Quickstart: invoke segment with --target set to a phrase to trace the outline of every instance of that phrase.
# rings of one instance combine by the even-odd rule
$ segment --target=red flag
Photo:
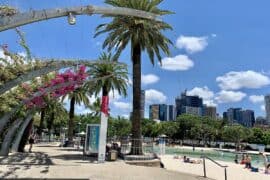
[[[106,115],[108,116],[109,114],[109,106],[108,108],[109,104],[109,96],[102,96],[101,113],[102,112]]]

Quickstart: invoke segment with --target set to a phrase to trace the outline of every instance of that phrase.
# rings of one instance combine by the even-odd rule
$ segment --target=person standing
[[[29,146],[30,144],[29,149],[30,154],[32,152],[32,148],[34,143],[34,138],[35,138],[34,134],[31,134],[29,138]]]

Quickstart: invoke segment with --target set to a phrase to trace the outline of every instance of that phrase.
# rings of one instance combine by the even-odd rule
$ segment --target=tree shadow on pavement
[[[48,173],[49,171],[49,167],[50,165],[54,165],[53,163],[47,154],[40,152],[34,152],[32,153],[15,153],[8,156],[2,157],[0,157],[0,163],[1,165],[5,165],[7,166],[7,170],[0,173],[0,178],[5,178],[9,176],[18,177],[14,174],[16,174],[16,171],[21,170],[25,171],[31,169],[31,167],[35,166],[42,167],[42,171],[41,169],[40,173]]]
[[[58,159],[68,161],[80,161],[75,163],[93,163],[97,161],[97,157],[94,157],[86,156],[82,154],[60,154],[62,155],[51,156],[52,159]]]

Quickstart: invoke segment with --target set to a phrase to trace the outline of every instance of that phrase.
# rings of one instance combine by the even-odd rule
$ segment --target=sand
[[[264,168],[262,167],[259,168],[259,172],[250,172],[250,171],[246,169],[245,170],[243,165],[238,165],[238,164],[220,161],[216,161],[218,162],[222,165],[226,165],[228,166],[227,170],[227,174],[228,180],[270,180],[270,175],[264,174]],[[203,176],[203,167],[202,163],[198,164],[184,163],[182,159],[174,159],[172,155],[163,155],[165,156],[160,156],[161,160],[163,163],[166,169],[169,170],[185,173],[194,174],[194,175]],[[208,178],[216,179],[217,180],[223,180],[225,179],[224,174],[224,168],[222,168],[216,165],[212,162],[208,160],[206,160],[206,173]],[[195,160],[197,159],[195,158],[191,158]]]

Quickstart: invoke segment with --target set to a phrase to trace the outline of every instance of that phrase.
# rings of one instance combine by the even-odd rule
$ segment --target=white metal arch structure
[[[31,80],[36,77],[41,77],[39,76],[45,75],[51,72],[59,70],[62,68],[64,68],[79,65],[83,65],[90,66],[94,64],[103,63],[107,63],[98,60],[94,61],[86,60],[75,60],[77,61],[71,60],[41,60],[42,64],[44,61],[44,66],[39,69],[34,69],[30,71],[25,74],[23,74],[14,79],[7,82],[2,85],[0,85],[0,96],[7,91],[8,91],[12,88],[24,82]],[[114,62],[120,64],[125,65],[124,63]]]
[[[12,16],[6,16],[0,19],[0,32],[20,26],[36,22],[60,17],[67,16],[71,13],[74,15],[90,15],[94,14],[113,15],[119,15],[132,16],[136,17],[149,19],[154,20],[158,20],[158,16],[152,13],[147,12],[139,10],[127,8],[117,7],[102,7],[90,5],[86,6],[74,7],[67,8],[49,9],[39,10],[37,11],[33,10],[29,12],[23,13],[18,13]]]
[[[44,93],[49,93],[54,91],[60,88],[67,87],[71,85],[78,83],[74,81],[70,81],[72,82],[67,82],[50,87],[46,88],[45,88],[43,92],[38,92],[34,93],[32,97],[28,98],[28,99],[21,102],[9,112],[5,113],[5,115],[1,117],[0,122],[0,132],[2,132],[2,131],[11,118],[27,103],[31,101],[35,98],[40,96]],[[101,79],[105,79],[110,77],[114,75],[109,75],[99,78],[92,78],[85,81],[86,82],[94,82]]]

